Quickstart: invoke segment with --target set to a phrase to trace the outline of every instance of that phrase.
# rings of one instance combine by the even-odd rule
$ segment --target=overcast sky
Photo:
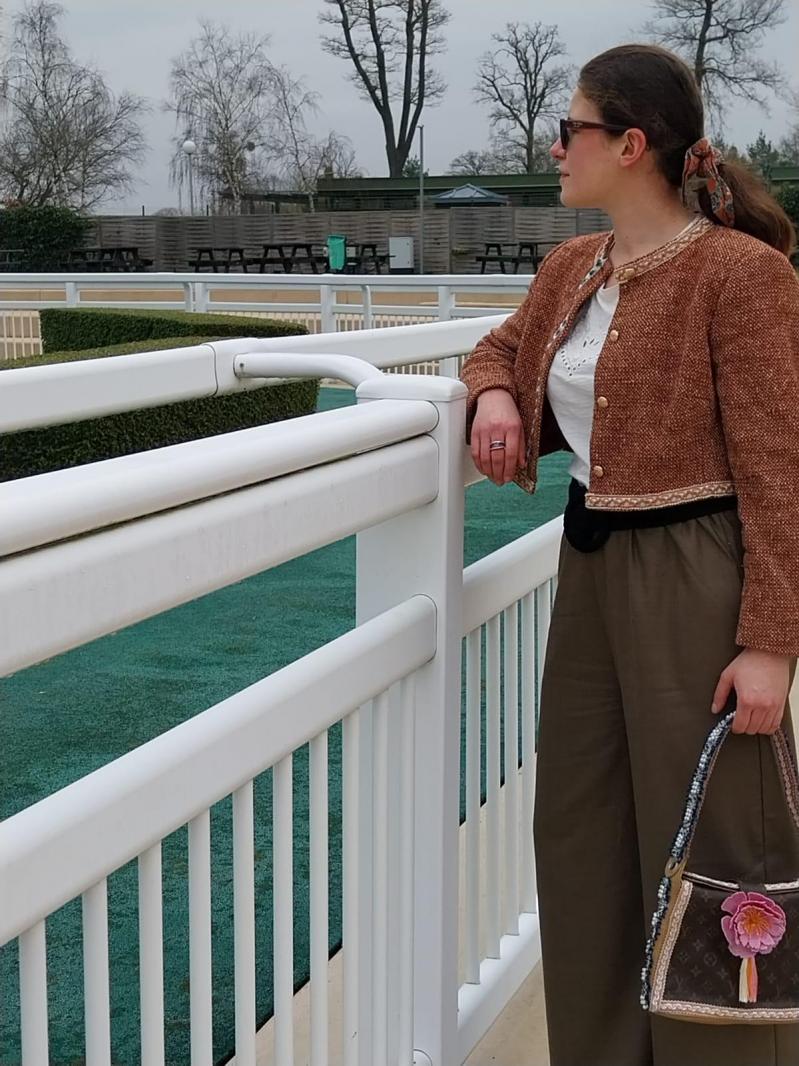
[[[196,32],[198,18],[208,18],[236,30],[270,34],[272,59],[306,78],[308,87],[321,94],[322,111],[313,124],[320,134],[332,128],[351,138],[360,167],[371,177],[387,173],[380,119],[372,106],[361,101],[347,76],[352,66],[323,53],[319,43],[322,0],[61,0],[66,10],[63,33],[78,60],[92,62],[103,71],[113,91],[129,90],[147,98],[154,108],[145,125],[150,151],[130,195],[106,205],[104,211],[149,212],[177,204],[177,191],[168,184],[168,165],[175,120],[159,110],[167,95],[170,62]],[[435,60],[449,87],[442,103],[425,111],[425,165],[430,174],[443,173],[454,156],[470,148],[484,148],[489,134],[485,107],[475,103],[471,89],[478,56],[491,46],[490,36],[511,20],[557,24],[567,54],[562,59],[577,66],[608,47],[641,39],[636,31],[650,14],[650,4],[622,0],[560,0],[556,4],[536,0],[446,0],[453,17],[447,29],[448,50]],[[742,148],[762,129],[776,143],[790,121],[787,106],[773,99],[770,117],[758,108],[735,102],[729,114],[727,138]],[[796,59],[799,36],[799,0],[787,0],[788,21],[765,38],[760,56],[781,63],[795,89],[799,89]],[[21,4],[12,0],[3,5],[2,34],[7,40],[12,14]]]

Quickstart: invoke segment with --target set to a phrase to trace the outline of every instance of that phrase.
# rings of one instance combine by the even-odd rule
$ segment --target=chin
[[[598,207],[596,201],[589,198],[581,197],[578,193],[566,186],[561,188],[560,197],[560,202],[562,206],[574,209],[589,209]]]

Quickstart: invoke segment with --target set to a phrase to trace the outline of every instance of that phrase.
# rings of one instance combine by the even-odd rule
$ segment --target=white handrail
[[[283,380],[288,372],[298,376],[339,375],[358,384],[375,374],[373,368],[386,369],[390,367],[442,360],[469,352],[482,337],[507,316],[497,315],[460,321],[401,326],[346,333],[274,338],[246,338],[220,341],[184,348],[4,370],[0,374],[0,433],[65,423],[195,398],[227,394],[257,388]],[[262,352],[285,357],[270,377],[250,377],[247,371],[237,370],[237,360]]]
[[[388,400],[378,407],[368,404],[304,416],[285,422],[280,422],[8,482],[0,483],[0,556],[8,555],[228,492],[356,454],[368,452],[429,432],[436,424],[436,409],[426,401],[417,404]]]
[[[414,291],[439,288],[445,286],[461,290],[476,289],[482,291],[520,290],[528,287],[534,274],[505,275],[501,274],[481,275],[457,274],[396,275],[280,274],[168,272],[132,272],[84,273],[80,272],[28,273],[3,273],[0,279],[0,291],[27,288],[42,288],[70,284],[80,287],[162,289],[190,284],[206,284],[217,288],[316,289],[325,286],[340,291],[359,291],[364,287],[386,291]]]

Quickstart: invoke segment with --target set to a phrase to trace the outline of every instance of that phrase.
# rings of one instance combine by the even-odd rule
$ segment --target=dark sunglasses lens
[[[561,121],[560,126],[560,134],[561,144],[564,149],[566,149],[568,145],[569,141],[569,130],[567,125],[565,121]]]

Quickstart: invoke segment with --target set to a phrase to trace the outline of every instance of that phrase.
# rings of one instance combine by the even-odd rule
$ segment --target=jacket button
[[[603,409],[608,407],[609,403],[608,399],[603,396],[598,397],[596,402],[598,407]]]
[[[594,475],[598,478],[604,477],[604,468],[600,465],[595,465],[592,471]]]
[[[609,331],[608,336],[610,340],[615,342],[619,337],[619,330],[613,329]]]

